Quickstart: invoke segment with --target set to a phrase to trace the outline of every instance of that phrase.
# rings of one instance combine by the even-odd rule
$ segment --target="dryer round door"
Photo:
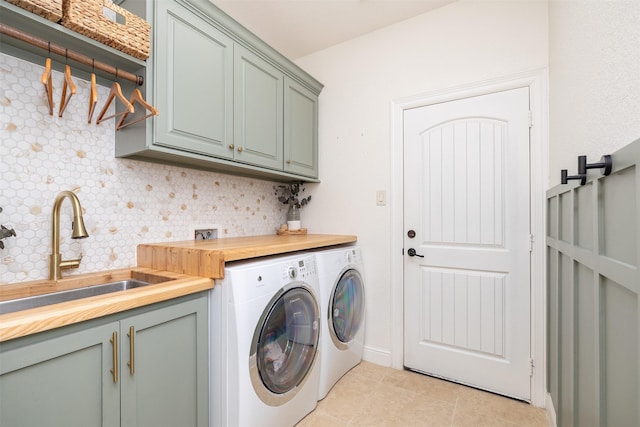
[[[304,384],[315,364],[319,338],[319,310],[316,297],[304,284],[300,283],[280,291],[270,302],[263,313],[255,331],[251,345],[249,362],[251,382],[257,394],[263,402],[271,406],[279,406],[291,400]]]
[[[354,269],[348,269],[341,276],[334,288],[329,302],[328,315],[329,329],[330,335],[335,346],[340,349],[345,350],[348,348],[348,344],[352,341],[363,325],[364,313],[364,287],[362,278],[358,271]]]

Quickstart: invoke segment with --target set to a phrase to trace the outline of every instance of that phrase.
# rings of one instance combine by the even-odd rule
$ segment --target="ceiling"
[[[445,5],[456,0],[209,0],[285,56],[292,60],[343,42]]]

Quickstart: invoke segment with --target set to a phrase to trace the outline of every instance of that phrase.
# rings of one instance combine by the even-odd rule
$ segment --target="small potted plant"
[[[301,229],[300,212],[300,208],[301,208],[309,203],[311,199],[311,194],[305,197],[301,195],[305,190],[303,182],[294,182],[276,186],[275,188],[275,194],[281,203],[288,205],[287,222],[288,230],[293,231]]]

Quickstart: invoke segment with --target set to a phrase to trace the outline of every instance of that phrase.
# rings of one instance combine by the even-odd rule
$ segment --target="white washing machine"
[[[320,286],[321,326],[320,355],[320,378],[318,392],[318,400],[322,400],[327,395],[329,391],[342,376],[361,361],[364,347],[365,307],[365,290],[363,276],[363,264],[360,246],[350,246],[313,252],[316,256]]]
[[[319,285],[315,256],[307,254],[263,258],[259,261],[246,261],[227,264],[224,279],[216,281],[210,300],[211,339],[210,358],[212,364],[210,382],[212,400],[210,418],[212,426],[252,427],[259,426],[293,426],[316,407],[319,382]]]

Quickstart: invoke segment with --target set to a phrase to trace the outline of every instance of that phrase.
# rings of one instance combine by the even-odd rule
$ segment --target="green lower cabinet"
[[[208,426],[208,304],[206,296],[188,304],[182,304],[132,317],[120,322],[123,343],[121,392],[122,427],[134,426],[166,427],[181,426]]]
[[[114,383],[111,372],[113,357],[113,348],[110,340],[114,331],[118,330],[118,321],[23,346],[7,351],[2,351],[4,343],[0,343],[0,426],[9,427],[58,426],[63,427],[120,426],[120,387],[118,383]]]
[[[183,300],[174,304],[163,303],[106,318],[97,325],[92,321],[85,326],[75,325],[14,342],[0,343],[0,427],[27,426],[128,426],[208,426],[208,302],[206,294],[194,299]]]

